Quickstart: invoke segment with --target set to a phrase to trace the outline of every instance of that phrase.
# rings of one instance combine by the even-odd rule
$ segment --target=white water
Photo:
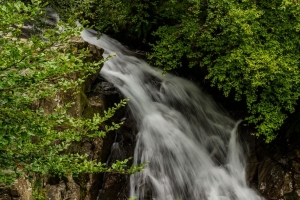
[[[136,120],[139,131],[134,154],[134,164],[151,162],[142,172],[131,176],[131,188],[130,195],[140,200],[148,199],[163,200],[174,200],[178,198],[182,200],[256,200],[263,199],[247,186],[245,176],[245,157],[237,138],[237,123],[222,113],[212,100],[190,82],[181,78],[170,75],[162,76],[162,72],[152,68],[142,60],[132,56],[132,53],[116,41],[103,34],[98,41],[95,31],[89,30],[84,30],[81,35],[85,40],[104,49],[104,57],[114,53],[117,54],[105,63],[101,71],[102,76],[117,87],[125,96],[130,98],[129,106]]]

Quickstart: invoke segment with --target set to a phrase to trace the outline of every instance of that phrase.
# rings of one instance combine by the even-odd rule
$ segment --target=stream
[[[114,84],[124,96],[130,99],[128,105],[135,119],[139,131],[134,153],[134,164],[149,163],[142,172],[132,175],[130,179],[130,196],[140,200],[152,199],[157,200],[257,200],[263,199],[253,190],[247,186],[245,168],[247,148],[239,141],[238,127],[239,123],[232,119],[216,105],[212,99],[191,82],[182,78],[169,74],[163,75],[162,71],[151,67],[144,61],[133,56],[134,54],[115,40],[104,34],[97,40],[97,32],[87,29],[82,32],[83,39],[92,44],[104,49],[103,57],[112,56],[104,65],[100,74],[108,81]]]

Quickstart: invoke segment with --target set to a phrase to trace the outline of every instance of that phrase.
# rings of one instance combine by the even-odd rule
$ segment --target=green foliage
[[[47,2],[60,13],[60,16],[68,18],[70,15],[75,13],[80,20],[88,20],[91,26],[102,32],[112,31],[117,32],[126,30],[126,31],[135,35],[140,38],[143,38],[149,35],[150,31],[160,20],[157,15],[159,12],[161,1],[155,0],[117,0],[113,1],[109,0],[85,0],[81,1],[65,0],[55,0],[51,1],[45,0],[43,1]]]
[[[102,117],[97,114],[91,119],[75,118],[68,114],[68,109],[74,103],[60,104],[52,111],[46,111],[41,107],[35,106],[40,99],[54,99],[56,94],[73,91],[78,91],[87,77],[97,72],[104,60],[96,61],[87,61],[91,51],[85,49],[73,51],[70,47],[71,40],[82,31],[73,24],[60,22],[57,28],[46,28],[38,34],[27,39],[21,39],[21,29],[25,21],[32,21],[44,16],[43,6],[39,0],[32,0],[31,4],[25,4],[20,1],[6,1],[0,0],[0,7],[0,136],[0,183],[10,184],[19,176],[24,173],[33,177],[39,177],[53,175],[60,176],[77,175],[84,172],[89,173],[101,172],[132,173],[142,170],[142,166],[133,166],[128,168],[126,164],[129,160],[119,161],[110,167],[96,161],[88,159],[88,155],[70,154],[67,150],[71,143],[78,142],[85,138],[104,137],[107,132],[118,129],[122,123],[114,123],[104,126],[105,122],[113,116],[115,112],[126,104],[128,99],[123,100],[112,108],[108,109]],[[80,74],[80,78],[75,80],[70,78],[70,74]]]
[[[149,54],[149,59],[154,61],[155,65],[163,68],[167,71],[182,66],[182,57],[187,58],[190,67],[200,66],[208,70],[206,78],[210,80],[212,85],[223,91],[225,96],[233,94],[237,101],[246,100],[249,115],[246,119],[251,123],[255,124],[258,131],[257,135],[266,135],[266,142],[271,142],[289,114],[293,112],[300,93],[299,89],[300,25],[300,2],[293,0],[276,0],[255,2],[247,0],[223,0],[219,1],[211,0],[200,1],[196,0],[185,0],[181,1],[173,0],[154,1],[122,0],[111,1],[107,0],[86,0],[73,6],[71,2],[62,4],[67,1],[56,0],[52,4],[62,11],[66,8],[77,10],[75,13],[81,13],[82,18],[87,19],[101,31],[126,31],[134,37],[148,38],[152,31],[157,42],[152,44],[153,52]]]
[[[255,124],[258,131],[257,135],[266,135],[266,142],[270,142],[275,138],[277,130],[281,127],[289,112],[293,112],[300,94],[299,85],[300,78],[299,73],[300,45],[299,29],[300,21],[300,5],[297,1],[279,0],[257,2],[229,0],[219,1],[208,0],[200,3],[196,0],[186,12],[180,12],[177,22],[171,26],[162,26],[154,34],[161,39],[153,47],[154,53],[150,55],[151,59],[155,60],[157,65],[169,70],[181,66],[181,60],[184,55],[188,58],[190,67],[199,66],[204,67],[209,70],[206,78],[211,80],[212,85],[224,91],[226,97],[232,92],[237,100],[246,99],[249,114],[248,121]],[[185,1],[181,4],[187,4],[193,1]]]

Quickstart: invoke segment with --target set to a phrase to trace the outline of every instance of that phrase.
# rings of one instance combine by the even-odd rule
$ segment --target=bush
[[[102,172],[133,173],[142,169],[141,166],[126,168],[127,159],[116,163],[111,167],[93,160],[89,160],[86,155],[65,153],[71,143],[80,141],[84,138],[104,137],[106,132],[118,129],[122,123],[114,123],[104,126],[104,122],[111,118],[116,111],[127,103],[126,99],[106,111],[104,116],[95,115],[92,119],[75,118],[69,115],[67,111],[72,103],[57,106],[53,112],[47,113],[41,108],[34,109],[33,105],[41,99],[54,98],[56,94],[71,91],[77,91],[87,77],[98,72],[104,60],[96,61],[87,61],[90,54],[88,49],[76,50],[70,49],[70,42],[74,36],[79,34],[81,30],[73,24],[67,23],[60,23],[58,27],[45,29],[27,39],[21,39],[21,29],[25,22],[36,20],[44,15],[43,6],[39,0],[35,0],[26,4],[16,0],[14,1],[0,1],[0,57],[0,175],[0,183],[11,184],[19,176],[24,173],[30,176],[40,177],[54,175],[61,177],[67,175],[77,175],[83,172],[89,173]],[[80,78],[76,80],[69,79],[68,76],[73,73],[80,74]]]

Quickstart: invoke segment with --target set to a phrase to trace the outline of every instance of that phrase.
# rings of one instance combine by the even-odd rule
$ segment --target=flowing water
[[[133,54],[118,42],[103,34],[99,40],[96,36],[96,32],[92,30],[84,30],[81,35],[85,40],[104,49],[104,57],[114,54],[104,65],[101,71],[102,76],[117,87],[125,97],[130,97],[129,106],[135,118],[139,130],[134,155],[134,164],[150,162],[148,166],[141,172],[131,176],[131,188],[130,195],[140,200],[148,199],[165,200],[255,200],[263,199],[247,186],[245,176],[245,158],[244,151],[238,140],[237,133],[237,123],[220,111],[214,102],[190,81],[168,74],[164,77],[161,71],[152,68],[145,62],[133,56]]]

